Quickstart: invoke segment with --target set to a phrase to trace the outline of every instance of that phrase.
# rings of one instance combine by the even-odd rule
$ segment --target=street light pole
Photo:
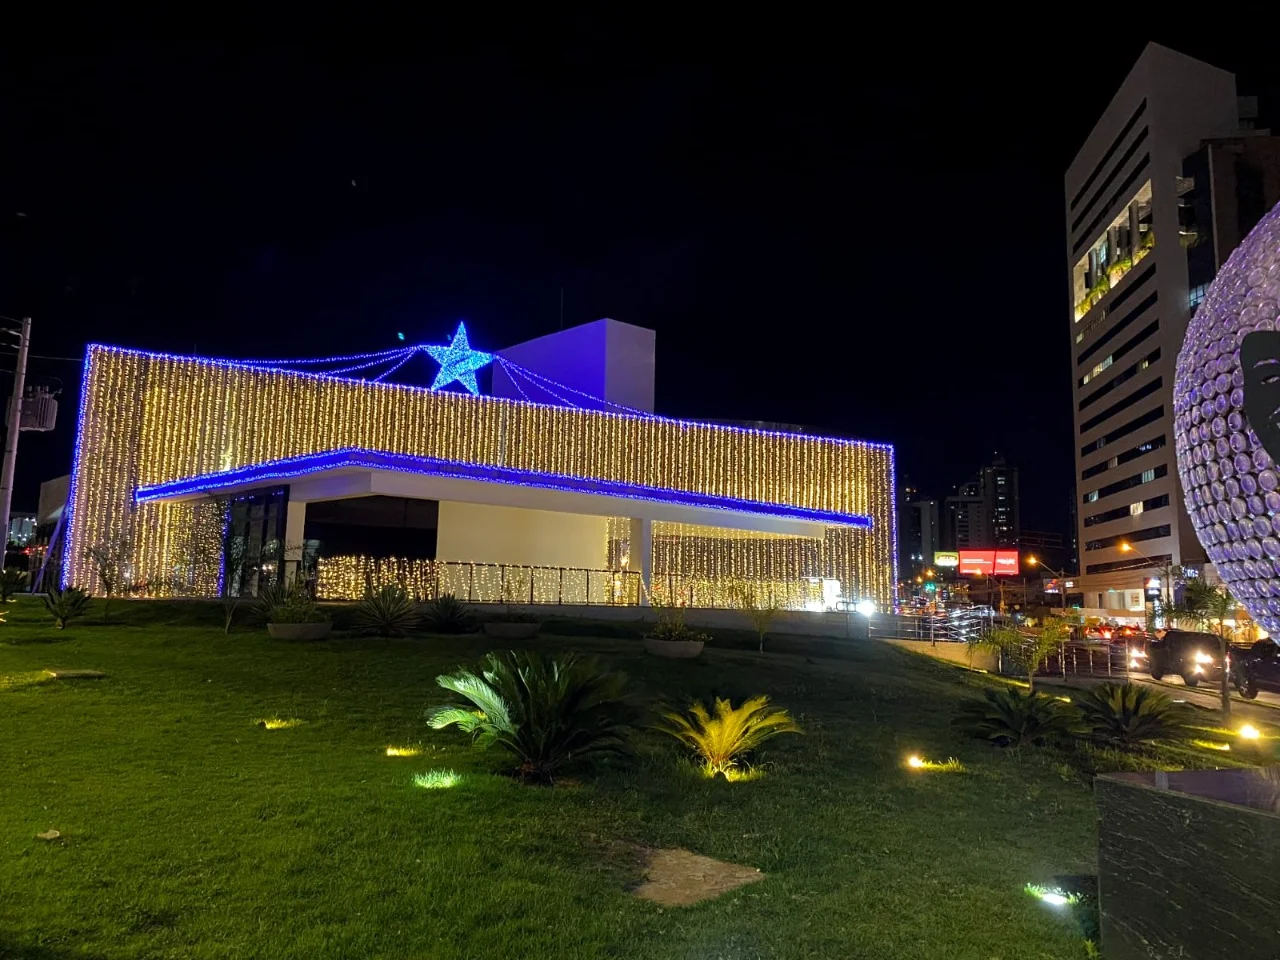
[[[1067,612],[1065,577],[1062,573],[1046,565],[1034,556],[1029,556],[1027,561],[1030,566],[1039,566],[1054,575],[1059,580],[1059,590],[1061,601],[1061,607],[1064,617]]]
[[[31,328],[31,317],[24,317],[21,322],[17,360],[15,370],[14,389],[9,403],[2,465],[0,465],[0,537],[3,537],[4,549],[7,549],[10,519],[12,494],[15,473],[18,438],[21,431],[21,413]],[[3,554],[0,552],[0,566],[3,566]]]
[[[1157,569],[1162,569],[1165,574],[1164,582],[1161,586],[1161,599],[1165,601],[1165,592],[1168,591],[1167,603],[1172,607],[1174,599],[1172,580],[1172,558],[1168,563],[1160,564],[1152,558],[1139,551],[1126,541],[1122,541],[1118,546],[1122,553],[1134,553],[1140,558],[1145,560]]]

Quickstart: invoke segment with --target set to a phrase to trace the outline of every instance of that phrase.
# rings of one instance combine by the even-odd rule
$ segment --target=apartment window
[[[1077,408],[1082,411],[1122,384],[1146,370],[1160,358],[1160,349],[1157,348],[1124,370],[1116,374],[1106,383],[1099,387],[1092,393],[1080,401]],[[1124,354],[1122,349],[1107,358],[1107,367],[1118,356]],[[1086,385],[1092,377],[1087,374],[1080,382],[1081,387]]]
[[[1149,558],[1132,558],[1087,565],[1085,570],[1086,574],[1093,574],[1164,567],[1172,562],[1172,555],[1156,555]]]
[[[1084,496],[1084,503],[1093,502],[1102,497],[1106,497],[1125,490],[1148,483],[1166,476],[1168,472],[1168,466],[1163,464],[1154,468],[1146,470],[1139,474],[1117,481],[1095,490],[1087,492]]]
[[[1086,480],[1105,472],[1110,469],[1126,463],[1166,446],[1166,438],[1163,434],[1112,457],[1108,460],[1084,469],[1081,474],[1081,479]]]
[[[1082,350],[1077,359],[1077,365],[1081,366],[1094,354],[1120,334],[1132,323],[1136,321],[1144,315],[1146,311],[1158,302],[1158,292],[1153,290],[1150,294],[1137,304],[1134,308],[1102,335],[1089,347]]]
[[[1080,379],[1079,384],[1082,387],[1086,385],[1093,379],[1106,370],[1113,364],[1115,358],[1113,354],[1107,356],[1104,360],[1095,365],[1090,372],[1086,374]]]
[[[1078,253],[1090,236],[1094,236],[1096,229],[1102,221],[1108,210],[1115,206],[1145,171],[1149,164],[1151,156],[1147,153],[1112,196],[1111,200],[1103,205],[1098,214],[1075,242],[1072,247],[1073,253]],[[1148,180],[1144,187],[1148,194],[1150,185]]]
[[[1086,528],[1140,514],[1169,506],[1169,494],[1164,494],[1124,506],[1114,508],[1095,514],[1085,516],[1083,523]]]
[[[1095,427],[1127,408],[1141,400],[1159,391],[1162,387],[1162,377],[1157,377],[1151,381],[1135,390],[1123,398],[1082,423],[1079,430],[1082,434]]]
[[[1111,173],[1095,192],[1089,202],[1076,217],[1073,221],[1071,227],[1072,231],[1077,230],[1084,218],[1103,196],[1107,189],[1145,141],[1148,135],[1148,130],[1145,126],[1114,167]],[[1101,213],[1105,214],[1105,207]]]
[[[1108,163],[1145,112],[1148,101],[1144,98],[1084,182],[1070,202],[1070,209],[1074,211],[1096,180],[1102,173]]]
[[[1127,542],[1138,542],[1169,537],[1172,527],[1168,524],[1153,527],[1127,533],[1122,533],[1086,542],[1085,549],[1089,551],[1111,548]]]
[[[1080,449],[1081,456],[1086,456],[1100,449],[1122,437],[1160,419],[1164,416],[1163,406],[1159,406],[1087,444]]]

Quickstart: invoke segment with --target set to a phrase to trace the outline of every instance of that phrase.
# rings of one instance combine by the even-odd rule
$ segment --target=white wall
[[[606,565],[607,517],[591,516],[452,501],[440,501],[436,559],[526,565],[603,569]]]

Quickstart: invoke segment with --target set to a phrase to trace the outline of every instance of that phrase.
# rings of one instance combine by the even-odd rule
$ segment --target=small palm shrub
[[[784,733],[802,733],[800,728],[784,708],[770,707],[767,696],[757,696],[746,700],[735,709],[730,700],[716,698],[712,712],[701,702],[695,702],[687,713],[671,712],[663,717],[658,729],[672,736],[691,749],[701,761],[708,775],[728,775],[735,770],[740,759],[774,736]]]
[[[985,691],[983,699],[965,702],[952,724],[969,735],[1003,746],[1039,745],[1069,735],[1079,729],[1079,713],[1073,706],[1053,699],[1009,688]]]
[[[27,572],[14,567],[8,567],[0,571],[0,602],[8,602],[13,594],[23,589],[27,580]]]
[[[522,780],[549,784],[560,770],[572,763],[590,763],[604,756],[623,754],[637,713],[627,695],[627,680],[624,674],[602,668],[596,661],[571,655],[555,659],[537,653],[510,652],[503,655],[489,653],[479,673],[464,669],[437,677],[437,683],[462,701],[428,711],[428,725],[438,730],[455,725],[481,746],[495,745],[514,756]]]
[[[81,616],[86,612],[90,598],[88,593],[73,586],[62,589],[52,587],[44,597],[45,607],[53,619],[57,629],[64,629],[69,622]]]
[[[271,621],[275,609],[284,601],[287,592],[286,585],[281,583],[260,584],[250,610],[250,619],[252,623],[261,626]]]
[[[414,605],[403,588],[395,584],[388,584],[375,591],[369,592],[356,608],[354,615],[354,624],[361,633],[386,637],[403,637],[418,624],[419,617]]]
[[[446,634],[459,634],[469,632],[474,628],[474,619],[465,605],[449,592],[425,604],[422,611],[422,621],[425,628],[430,632]]]
[[[682,613],[678,612],[674,614],[660,613],[659,617],[650,630],[648,636],[653,639],[667,641],[702,641],[707,644],[712,638],[706,633],[698,631],[688,626],[684,621]]]
[[[1187,722],[1183,710],[1161,691],[1137,684],[1108,682],[1095,686],[1080,698],[1079,704],[1084,724],[1100,740],[1127,748],[1160,740],[1181,740],[1188,735]]]
[[[301,584],[285,587],[280,599],[271,610],[267,622],[277,624],[322,623],[328,621],[328,615],[321,610],[307,589]]]

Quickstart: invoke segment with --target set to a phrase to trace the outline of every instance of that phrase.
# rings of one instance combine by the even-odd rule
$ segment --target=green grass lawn
[[[1023,893],[1023,884],[1095,870],[1092,790],[1050,755],[1016,756],[960,739],[947,727],[956,705],[983,681],[882,645],[854,643],[842,659],[710,648],[698,663],[648,659],[634,640],[552,636],[535,642],[543,648],[595,653],[628,673],[647,702],[766,693],[793,712],[807,733],[770,742],[761,779],[733,784],[702,779],[680,758],[673,741],[643,733],[631,764],[550,788],[523,786],[502,775],[503,755],[473,750],[458,733],[429,731],[421,711],[442,698],[432,679],[492,648],[483,636],[379,640],[340,636],[317,644],[286,644],[244,627],[225,637],[215,608],[176,613],[162,605],[116,604],[126,623],[51,629],[29,601],[12,605],[0,633],[0,900],[0,957],[320,958],[904,958],[1080,958],[1085,954],[1078,926]],[[664,909],[625,893],[637,877],[629,845],[676,846],[761,869],[767,879],[696,906]],[[412,776],[439,767],[463,774],[452,789],[419,790]],[[912,773],[904,758],[962,759],[965,773]],[[44,681],[38,670],[103,669],[104,680]],[[289,729],[263,730],[255,722],[268,716],[304,721]],[[420,747],[418,757],[387,757],[387,745]],[[35,838],[51,827],[62,833],[55,842]]]

